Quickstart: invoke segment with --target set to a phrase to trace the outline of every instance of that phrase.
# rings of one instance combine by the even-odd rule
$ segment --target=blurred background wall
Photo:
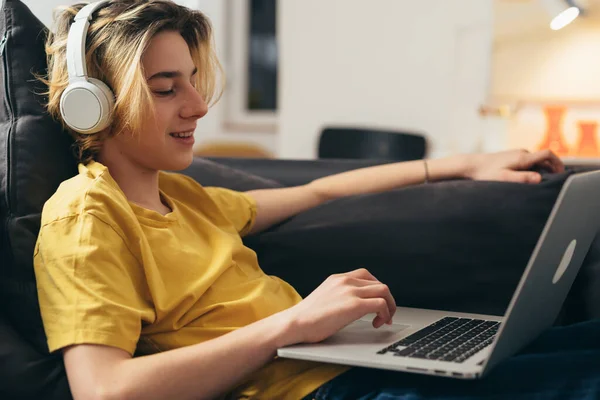
[[[582,133],[581,122],[587,123],[587,135],[597,137],[592,124],[599,119],[600,99],[600,52],[596,49],[600,40],[599,0],[579,0],[586,11],[571,24],[558,31],[550,30],[551,13],[548,2],[565,2],[560,0],[336,0],[178,0],[180,4],[202,10],[211,18],[215,31],[215,43],[227,74],[227,88],[222,99],[200,123],[196,135],[198,149],[223,144],[249,145],[271,157],[304,159],[317,158],[320,132],[326,127],[354,127],[423,134],[427,141],[427,157],[438,157],[457,153],[500,150],[510,147],[541,147],[550,129],[548,107],[564,107],[562,114],[555,118],[555,125],[563,124],[565,140],[572,147],[562,156],[596,158],[594,151],[576,151]],[[35,14],[49,26],[53,9],[69,0],[25,0]],[[558,139],[548,140],[548,147]]]

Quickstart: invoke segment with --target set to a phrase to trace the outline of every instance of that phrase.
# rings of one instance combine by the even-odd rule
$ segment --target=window
[[[228,33],[227,60],[225,65],[227,76],[227,89],[225,101],[227,105],[227,125],[234,129],[270,131],[277,128],[278,53],[276,31],[276,6],[277,0],[228,0]]]

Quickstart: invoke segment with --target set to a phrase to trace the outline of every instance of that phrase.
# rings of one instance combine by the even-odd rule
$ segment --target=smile
[[[192,136],[194,132],[192,131],[188,132],[174,133],[170,133],[170,137],[171,136],[179,138],[186,138]]]

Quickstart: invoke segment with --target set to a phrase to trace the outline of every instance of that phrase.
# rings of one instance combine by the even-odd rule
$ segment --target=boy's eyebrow
[[[180,71],[161,71],[151,76],[148,80],[148,81],[159,78],[178,78],[183,76],[183,73]],[[192,71],[191,76],[193,76],[198,72],[198,68],[197,67]]]

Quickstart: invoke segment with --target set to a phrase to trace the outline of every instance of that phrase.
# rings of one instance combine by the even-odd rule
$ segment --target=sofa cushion
[[[194,158],[192,164],[185,170],[181,172],[193,178],[204,186],[219,186],[238,191],[245,191],[257,189],[276,188],[284,186],[275,180],[266,178],[256,175],[215,162],[202,158]]]
[[[9,384],[3,388],[9,391],[8,398],[70,398],[66,376],[60,355],[48,356],[45,336],[40,316],[32,260],[33,250],[38,233],[42,206],[62,181],[76,173],[76,163],[71,153],[69,136],[44,112],[44,85],[33,77],[46,71],[46,61],[44,47],[46,28],[20,0],[4,0],[0,23],[0,34],[3,38],[1,76],[3,86],[0,95],[0,183],[1,234],[0,302],[5,318],[0,324],[0,365],[10,364],[10,369],[1,371],[13,371],[10,377],[1,372],[0,380]]]
[[[62,363],[54,357],[50,357],[38,351],[21,335],[17,332],[12,324],[6,318],[0,311],[0,383],[0,399],[57,399],[70,399],[68,382],[61,367]]]
[[[335,200],[303,213],[261,235],[247,239],[248,244],[257,250],[262,268],[268,273],[279,276],[291,283],[303,296],[307,295],[329,275],[365,266],[389,286],[399,305],[502,315],[507,307],[558,194],[570,171],[564,174],[548,175],[540,185],[458,180],[410,187],[388,192]],[[593,309],[582,313],[582,303],[591,308],[599,287],[591,288],[589,278],[578,280],[569,319],[584,319],[593,316]],[[599,267],[599,259],[592,250],[586,260],[585,273],[600,279],[598,272],[593,275],[592,270]],[[596,241],[594,251],[600,250],[600,243]]]

